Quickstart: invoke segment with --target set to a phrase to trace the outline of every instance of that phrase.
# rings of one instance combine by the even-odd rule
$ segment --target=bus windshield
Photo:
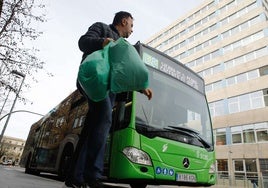
[[[151,136],[156,136],[163,137],[206,148],[213,149],[213,142],[210,117],[205,95],[186,84],[156,69],[149,67],[150,73],[150,87],[153,91],[153,97],[152,101],[149,101],[141,94],[137,92],[136,121],[137,130],[146,133]]]

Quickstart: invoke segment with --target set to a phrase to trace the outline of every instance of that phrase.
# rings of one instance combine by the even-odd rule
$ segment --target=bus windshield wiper
[[[139,125],[139,128],[145,131],[150,132],[155,132],[153,133],[158,132],[167,132],[168,130],[160,128],[158,128],[150,126],[149,125],[142,122],[136,122],[137,125]]]
[[[163,137],[164,135],[169,134],[170,130],[165,130],[161,128],[159,128],[153,127],[148,125],[143,122],[136,122],[136,130],[140,133],[150,138],[153,138],[157,136]]]
[[[197,139],[204,147],[205,148],[209,150],[212,150],[212,145],[206,141],[206,140],[202,138],[198,132],[192,129],[183,127],[169,126],[168,126],[164,129],[174,130],[182,132]]]

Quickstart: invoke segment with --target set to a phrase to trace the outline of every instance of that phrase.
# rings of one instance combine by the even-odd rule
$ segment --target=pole
[[[7,97],[6,97],[0,112],[0,116],[1,115],[7,101],[10,93],[11,91],[11,87],[8,92]]]
[[[2,130],[2,132],[0,138],[0,144],[2,141],[2,139],[7,126],[12,113],[14,107],[20,91],[22,87],[25,77],[25,76],[24,74],[23,79],[20,85],[18,92],[16,93],[16,97],[15,98],[12,106],[9,113],[8,117]]]
[[[12,85],[8,85],[9,89],[8,93],[2,106],[0,113],[1,116],[2,113],[4,108],[7,101],[9,97],[9,95],[12,89],[13,90],[15,91],[16,90],[12,87],[14,82],[13,81]]]

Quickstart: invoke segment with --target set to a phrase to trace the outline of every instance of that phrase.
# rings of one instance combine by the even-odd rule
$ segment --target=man
[[[89,108],[82,132],[74,154],[70,169],[65,182],[65,187],[83,187],[90,186],[91,188],[102,187],[103,186],[100,180],[102,176],[105,147],[106,141],[112,121],[112,110],[115,101],[116,95],[111,92],[108,97],[99,102],[95,102],[88,98],[78,82],[77,86],[79,90],[87,99]],[[108,25],[98,22],[91,25],[85,35],[81,36],[79,40],[79,47],[83,54],[82,61],[88,54],[101,49],[109,43],[109,42],[114,41],[121,37],[128,38],[133,31],[133,18],[131,14],[127,12],[121,11],[116,13],[112,24]],[[142,91],[143,94],[147,96],[149,100],[152,98],[152,91],[148,88]]]

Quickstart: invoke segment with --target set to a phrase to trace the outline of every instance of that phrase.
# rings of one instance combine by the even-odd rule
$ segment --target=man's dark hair
[[[112,24],[114,25],[118,25],[122,23],[120,22],[125,18],[131,17],[129,18],[133,19],[132,15],[130,13],[123,11],[118,12],[116,13]]]

